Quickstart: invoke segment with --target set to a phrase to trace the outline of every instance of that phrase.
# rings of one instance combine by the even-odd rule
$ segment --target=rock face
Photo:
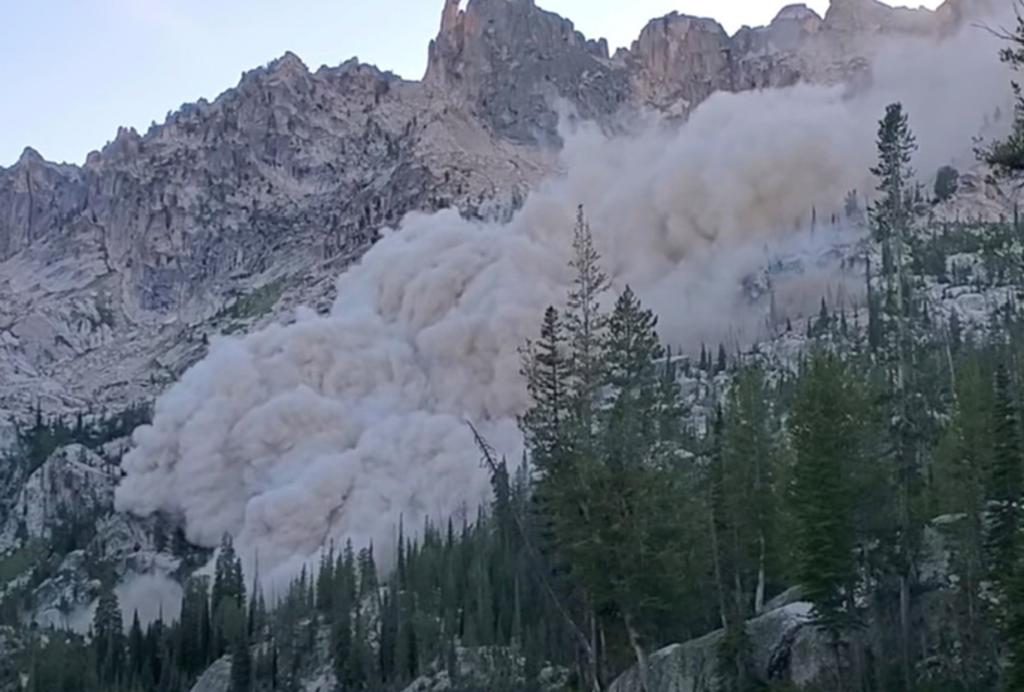
[[[21,488],[8,517],[2,534],[6,539],[18,535],[26,539],[50,539],[55,528],[79,521],[92,521],[95,517],[106,513],[113,504],[114,489],[120,476],[120,471],[104,459],[82,445],[73,444],[58,449],[37,469],[30,475]]]
[[[583,118],[594,119],[613,113],[622,105],[628,90],[627,77],[624,71],[609,60],[607,42],[588,41],[568,20],[536,7],[533,0],[471,0],[464,11],[458,11],[459,0],[446,0],[441,29],[437,39],[430,44],[425,84],[464,104],[501,136],[517,142],[532,142],[554,136],[558,117],[555,110],[556,99],[567,99]]]
[[[0,597],[19,593],[30,606],[31,619],[44,626],[68,627],[82,633],[88,629],[92,618],[91,606],[100,593],[102,566],[110,567],[122,578],[120,598],[131,601],[147,618],[147,600],[178,608],[174,598],[153,591],[181,592],[173,580],[193,552],[197,557],[185,567],[192,567],[206,557],[198,551],[188,549],[181,555],[172,554],[168,532],[162,519],[143,519],[113,512],[114,489],[122,476],[119,467],[106,456],[77,443],[58,448],[24,479],[14,477],[0,489],[0,561],[7,576],[0,586]],[[108,445],[116,451],[118,443]],[[141,592],[149,584],[150,592]]]
[[[80,409],[152,397],[202,354],[209,335],[281,317],[297,304],[326,304],[334,276],[372,243],[382,227],[397,224],[406,212],[453,206],[468,216],[501,216],[517,205],[531,185],[552,170],[560,114],[571,113],[611,126],[621,115],[646,110],[681,118],[714,92],[844,80],[863,70],[881,34],[944,35],[995,0],[949,0],[938,12],[893,9],[874,0],[837,0],[823,19],[802,5],[787,6],[767,28],[745,28],[730,38],[715,21],[672,14],[649,23],[631,48],[610,56],[606,42],[586,39],[568,20],[538,8],[532,0],[443,1],[441,29],[429,48],[429,65],[423,82],[411,82],[354,61],[312,72],[292,53],[245,74],[237,86],[212,101],[187,104],[143,135],[126,128],[81,166],[50,164],[31,148],[0,176],[0,408],[19,416],[38,402],[47,410]]]
[[[468,214],[485,214],[494,200],[512,199],[546,170],[538,151],[495,140],[479,123],[427,97],[423,87],[353,62],[312,73],[292,54],[244,75],[239,85],[212,102],[187,105],[144,136],[127,129],[82,167],[50,165],[30,150],[0,176],[0,364],[7,407],[18,411],[37,398],[45,409],[85,407],[87,401],[126,401],[151,395],[156,380],[190,362],[191,329],[230,307],[237,297],[278,281],[282,289],[315,284],[316,277],[334,275],[372,242],[379,227],[397,223],[408,210],[457,206]]]

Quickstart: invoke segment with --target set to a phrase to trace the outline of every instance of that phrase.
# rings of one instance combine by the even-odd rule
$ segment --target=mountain
[[[31,148],[0,174],[0,410],[9,424],[0,432],[12,462],[0,469],[0,619],[87,629],[104,589],[114,584],[127,628],[136,607],[145,622],[189,609],[191,575],[206,575],[222,528],[256,531],[251,568],[294,567],[338,538],[331,531],[352,521],[371,543],[381,525],[425,518],[421,545],[377,546],[386,571],[418,555],[423,594],[401,600],[377,583],[373,557],[360,556],[355,628],[367,627],[368,657],[401,632],[426,654],[402,673],[413,690],[450,689],[456,679],[488,688],[503,667],[552,663],[537,673],[555,690],[565,686],[566,662],[479,643],[414,639],[460,608],[433,601],[433,576],[469,581],[504,605],[526,606],[546,624],[548,603],[520,545],[494,538],[495,517],[440,538],[429,474],[441,470],[446,500],[463,498],[467,407],[515,426],[518,401],[501,401],[516,378],[523,317],[537,301],[558,300],[544,281],[564,270],[559,237],[541,213],[567,200],[603,174],[578,161],[572,182],[559,189],[576,124],[585,127],[582,146],[605,147],[623,181],[599,181],[602,194],[639,196],[645,215],[612,215],[617,234],[607,259],[659,266],[650,293],[732,331],[717,356],[672,358],[694,449],[677,451],[690,460],[704,454],[713,415],[733,381],[724,363],[750,358],[783,384],[796,378],[810,343],[864,349],[872,319],[870,268],[886,261],[866,243],[862,197],[846,191],[870,179],[864,138],[878,114],[870,98],[858,121],[839,107],[869,92],[891,45],[937,44],[995,6],[994,0],[949,0],[936,11],[896,9],[874,0],[835,0],[823,18],[803,5],[786,6],[769,25],[728,34],[714,20],[673,14],[651,21],[631,46],[617,51],[576,31],[571,21],[521,0],[445,0],[423,81],[407,81],[354,60],[312,72],[291,52],[251,72],[213,101],[186,105],[142,135],[127,128],[80,166],[49,163]],[[1015,196],[980,168],[957,174],[958,190],[940,201],[919,188],[913,211],[930,232],[919,272],[929,318],[979,339],[1014,294]],[[798,591],[784,591],[751,621],[757,680],[820,681],[831,675],[830,645],[811,624],[811,608]],[[274,594],[292,640],[281,645],[308,690],[328,688],[338,674],[334,611],[311,594],[331,593],[321,574],[357,570],[338,561]],[[714,616],[683,628],[689,641],[656,653],[652,673],[686,690],[710,670],[725,634]],[[198,690],[226,690],[234,670],[222,642],[191,662],[180,641],[172,656]],[[770,336],[747,353],[730,307],[748,308]],[[764,106],[772,129],[744,139],[730,108]],[[709,152],[688,140],[630,138],[640,129],[678,133],[685,122],[713,140]],[[951,600],[946,564],[919,585],[937,611]],[[747,232],[741,254],[700,254],[722,234]],[[916,613],[928,651],[943,637],[935,612]],[[730,133],[768,152],[752,164],[728,149]],[[385,315],[378,323],[336,314],[363,299]],[[702,281],[727,295],[709,306],[694,306],[690,291]],[[258,665],[276,670],[278,649],[262,641],[251,647]],[[202,362],[218,336],[260,332]],[[701,170],[683,175],[656,156],[666,147]],[[495,577],[483,562],[449,574],[454,555],[494,559]],[[115,497],[128,485],[140,515],[114,511]],[[261,608],[250,590],[249,636],[259,639]],[[0,649],[21,652],[20,632],[0,628]],[[484,628],[497,611],[473,602],[475,626]],[[642,689],[639,670],[627,671],[614,689]],[[403,630],[391,619],[408,608],[422,618]],[[885,602],[868,619],[888,637]],[[422,237],[435,229],[441,250],[465,250],[440,256]],[[858,126],[857,137],[830,139],[821,133]],[[198,538],[195,524],[209,515],[221,522]],[[17,688],[13,674],[0,665],[0,690]],[[802,230],[767,248],[782,226]],[[984,114],[986,127],[1006,125],[998,111]],[[548,645],[569,651],[556,625]],[[945,546],[927,546],[936,561],[949,560]],[[512,271],[525,262],[542,265],[535,274]],[[808,100],[802,84],[828,86]],[[366,418],[391,419],[375,429]]]
[[[884,34],[942,37],[987,7],[988,0],[950,0],[937,11],[894,9],[874,0],[837,0],[823,19],[802,5],[787,6],[768,27],[744,28],[731,38],[715,21],[673,14],[651,21],[631,47],[610,56],[606,42],[587,39],[568,21],[525,0],[471,0],[463,11],[457,0],[445,0],[439,34],[429,47],[429,66],[422,82],[410,82],[354,61],[312,72],[292,53],[244,74],[237,86],[210,102],[187,104],[143,135],[126,128],[81,166],[49,164],[30,148],[0,178],[0,407],[19,417],[37,403],[51,411],[109,408],[154,396],[203,353],[210,335],[290,312],[298,304],[326,306],[335,275],[362,254],[386,226],[396,225],[408,211],[454,207],[467,217],[499,218],[518,206],[531,186],[554,170],[560,112],[573,113],[614,131],[626,117],[652,110],[669,118],[683,117],[713,93],[791,85],[799,82],[854,83],[868,78],[867,64]]]

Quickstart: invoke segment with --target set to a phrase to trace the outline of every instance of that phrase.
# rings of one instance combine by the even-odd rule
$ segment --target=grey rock
[[[104,459],[82,445],[72,444],[58,449],[23,482],[0,534],[4,544],[9,545],[17,539],[49,539],[57,527],[76,521],[89,520],[107,514],[113,506],[113,493],[121,473]]]
[[[225,656],[211,664],[192,687],[190,692],[229,692],[231,685],[230,675],[231,667],[230,656]]]
[[[821,655],[822,648],[827,642],[810,621],[811,605],[804,602],[795,602],[769,612],[748,622],[748,631],[753,651],[751,674],[759,681],[787,680],[799,685],[827,682],[830,673],[829,660]],[[665,692],[714,692],[721,683],[718,670],[719,650],[724,633],[720,630],[697,639],[663,648],[650,657],[650,688]],[[610,686],[610,692],[633,692],[641,689],[637,671],[631,668]]]

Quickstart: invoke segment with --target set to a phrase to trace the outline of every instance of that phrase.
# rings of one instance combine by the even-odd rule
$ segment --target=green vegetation
[[[959,186],[959,173],[956,168],[947,165],[940,168],[937,173],[934,188],[935,201],[940,202],[947,201],[955,195]]]
[[[1024,94],[1019,83],[1014,82],[1012,86],[1016,99],[1011,134],[1004,140],[996,142],[980,152],[984,160],[995,169],[998,175],[1014,175],[1024,170]],[[1020,71],[1024,66],[1024,14],[1022,10],[1024,2],[1017,0],[1015,7],[1017,14],[1015,30],[1003,33],[1002,38],[1009,44],[1000,54],[1001,59],[1015,71]]]
[[[283,294],[285,287],[284,279],[276,279],[238,298],[229,306],[224,308],[217,316],[233,320],[246,320],[261,317],[269,313]]]
[[[45,555],[46,547],[37,541],[31,541],[5,555],[0,556],[0,584],[4,584],[31,571]]]

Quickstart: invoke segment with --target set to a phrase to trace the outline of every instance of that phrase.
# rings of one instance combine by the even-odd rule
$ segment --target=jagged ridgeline
[[[1018,214],[1023,108],[1010,71],[1020,67],[1024,27],[1002,6],[952,0],[935,12],[893,9],[869,0],[837,0],[824,18],[799,5],[784,9],[770,26],[727,36],[715,22],[674,15],[650,23],[634,46],[615,54],[527,0],[448,1],[423,82],[408,82],[354,62],[312,73],[292,54],[252,72],[214,102],[186,106],[144,136],[126,131],[82,167],[50,165],[30,151],[0,176],[0,283],[7,320],[0,397],[12,420],[0,502],[0,689],[112,691],[423,690],[1018,690],[1024,685],[1024,562],[1021,553],[1024,224]]]

